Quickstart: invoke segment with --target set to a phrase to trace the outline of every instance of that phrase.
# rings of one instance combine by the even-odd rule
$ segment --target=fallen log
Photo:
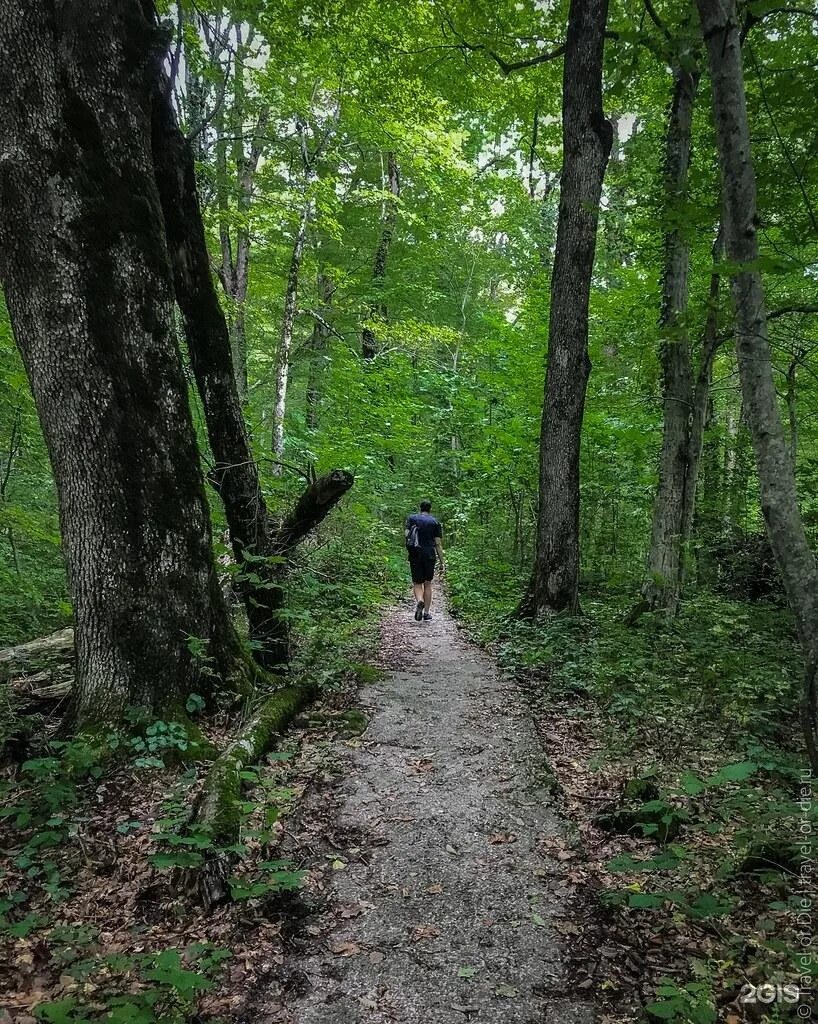
[[[54,674],[47,670],[29,676],[15,677],[9,680],[9,686],[18,695],[29,699],[49,701],[50,700],[60,700],[70,695],[74,684],[73,677],[55,679]]]
[[[18,696],[25,699],[50,701],[61,700],[69,695],[73,686],[74,632],[70,627],[0,651],[0,679]]]
[[[73,656],[74,646],[74,631],[71,626],[50,634],[16,646],[0,650],[0,664],[14,664],[35,661],[45,658],[49,659],[56,655]]]
[[[194,806],[191,821],[194,831],[206,833],[216,847],[228,845],[237,838],[241,820],[242,770],[259,760],[302,708],[315,698],[318,688],[313,682],[284,687],[267,696],[210,768]],[[229,897],[228,881],[231,856],[215,848],[197,870],[195,885],[206,910],[223,902]]]

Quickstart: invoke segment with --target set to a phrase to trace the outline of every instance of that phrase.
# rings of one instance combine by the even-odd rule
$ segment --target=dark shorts
[[[435,563],[435,554],[429,555],[421,551],[409,551],[409,560],[412,582],[416,584],[430,581],[433,579]]]

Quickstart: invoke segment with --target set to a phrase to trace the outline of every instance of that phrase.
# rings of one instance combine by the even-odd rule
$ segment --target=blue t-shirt
[[[407,531],[413,524],[417,526],[419,543],[422,551],[427,557],[435,557],[435,538],[442,538],[442,529],[440,523],[432,514],[418,512],[407,517],[405,527]]]

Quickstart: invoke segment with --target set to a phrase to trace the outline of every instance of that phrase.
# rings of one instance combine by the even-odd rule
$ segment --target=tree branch
[[[655,25],[670,43],[673,44],[673,36],[659,17],[651,0],[643,0],[645,8],[649,16]]]
[[[768,321],[777,319],[786,315],[797,314],[811,314],[818,313],[818,303],[799,303],[781,307],[767,312],[766,317]],[[731,329],[730,331],[720,334],[718,338],[719,345],[722,343],[735,336],[735,330]]]
[[[354,483],[354,476],[345,470],[335,469],[314,481],[302,494],[293,510],[284,520],[276,532],[274,543],[274,548],[277,554],[286,554],[323,520]]]

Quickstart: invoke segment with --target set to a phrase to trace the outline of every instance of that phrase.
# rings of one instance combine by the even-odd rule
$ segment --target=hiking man
[[[419,505],[420,511],[407,517],[405,524],[405,536],[416,605],[414,617],[418,621],[431,619],[432,585],[436,556],[439,557],[441,572],[445,569],[442,546],[442,530],[440,522],[431,514],[431,500],[422,500]]]

